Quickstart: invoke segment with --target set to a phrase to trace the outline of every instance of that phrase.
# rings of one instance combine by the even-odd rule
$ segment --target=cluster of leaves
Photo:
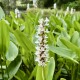
[[[50,21],[49,24],[48,30],[49,30],[48,36],[49,54],[49,61],[46,66],[47,67],[41,67],[36,64],[38,63],[35,63],[35,45],[34,43],[35,39],[35,35],[38,23],[38,20],[44,16],[41,13],[41,11],[38,11],[35,15],[31,12],[30,12],[26,14],[22,14],[22,17],[20,18],[15,18],[15,14],[12,12],[10,12],[10,15],[9,15],[4,18],[0,17],[0,79],[7,80],[45,80],[79,80],[80,78],[80,14],[78,13],[71,14],[67,14],[66,16],[62,13],[60,13],[57,17],[55,12],[55,14],[52,13],[49,17],[48,15]],[[6,16],[5,15],[2,14],[2,16]],[[45,19],[45,16],[44,17]]]

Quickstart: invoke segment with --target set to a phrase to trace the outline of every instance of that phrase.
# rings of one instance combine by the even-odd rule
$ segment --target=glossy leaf
[[[7,52],[9,45],[9,35],[8,24],[4,21],[6,20],[1,20],[0,23],[0,54],[3,54],[1,53],[5,54]]]
[[[72,50],[74,53],[75,51],[77,55],[80,56],[80,48],[75,45],[69,41],[65,39],[61,38],[63,39],[60,39],[63,44],[68,48]]]
[[[80,31],[80,23],[76,21],[74,23],[74,28],[78,31]]]
[[[10,40],[10,44],[9,49],[6,55],[6,59],[10,61],[12,61],[17,57],[18,53],[18,49],[16,45],[12,42]]]
[[[55,61],[53,57],[51,57],[49,62],[48,65],[48,72],[46,80],[52,80],[53,79],[53,75],[55,70]]]
[[[1,7],[0,8],[0,20],[5,17],[5,14]]]
[[[15,76],[16,79],[19,80],[28,80],[28,78],[24,71],[20,70],[19,69]]]
[[[6,70],[5,75],[4,73],[4,78],[7,79],[8,77],[9,74],[9,79],[7,80],[11,80],[13,77],[13,75],[14,77],[17,72],[22,62],[21,56],[17,56],[15,60],[11,62]]]
[[[76,31],[75,31],[72,36],[71,41],[73,43],[76,45],[79,38],[79,33]]]
[[[31,50],[29,51],[34,51],[35,49],[33,44],[25,34],[17,30],[14,32],[14,34],[20,45],[21,46],[26,50],[28,51]]]
[[[73,53],[74,52],[70,50],[65,48],[59,47],[49,46],[49,50],[57,54],[58,55],[71,60],[77,63],[78,63],[74,58],[77,56],[75,55],[77,54]]]
[[[38,66],[37,69],[36,76],[36,80],[45,80],[44,72],[44,68],[42,66]]]

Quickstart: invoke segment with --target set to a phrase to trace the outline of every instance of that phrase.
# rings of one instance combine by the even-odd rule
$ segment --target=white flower
[[[56,9],[57,8],[56,3],[54,3],[53,8]]]
[[[43,62],[39,61],[39,66],[42,66],[40,65],[45,66],[47,65]]]
[[[42,41],[42,37],[39,37],[38,40],[39,41],[41,42]]]
[[[39,38],[38,34],[36,34],[35,37],[38,38]]]
[[[38,42],[40,41],[35,41],[36,44],[40,43]]]
[[[41,20],[40,18],[38,22],[40,23],[38,24],[43,24],[43,20],[44,22],[43,18]]]
[[[40,56],[37,56],[35,60],[35,61],[39,62],[40,60]]]
[[[15,16],[16,18],[20,18],[21,15],[19,10],[18,9],[17,7],[15,10]]]
[[[30,4],[28,2],[27,6],[27,10],[30,9]]]
[[[66,11],[69,12],[69,7],[67,7]]]
[[[49,48],[48,45],[45,45],[45,48],[48,49]],[[48,51],[47,49],[46,51]]]
[[[40,55],[40,51],[36,51],[35,54],[36,55]]]
[[[43,47],[41,47],[40,51],[45,51],[45,48]]]
[[[38,34],[44,33],[42,32],[46,30],[42,27],[39,27],[38,30]]]
[[[21,31],[25,29],[25,26],[23,25],[21,25],[20,28]]]
[[[60,14],[56,13],[56,17],[60,16],[58,15]]]
[[[39,22],[42,24],[38,25],[39,28],[43,28],[42,23],[43,22]]]
[[[45,43],[49,42],[45,39],[44,42]]]
[[[46,21],[45,26],[49,26],[49,22],[48,24]]]
[[[71,7],[71,12],[69,13],[73,14],[74,13],[74,9],[72,8]]]
[[[43,19],[43,18],[39,20],[39,23],[37,31],[37,36],[36,34],[37,41],[34,43],[37,43],[35,55],[36,55],[36,57],[35,61],[37,61],[39,66],[45,66],[46,64],[47,61],[48,63],[48,51],[47,38],[48,38],[46,34],[48,31],[49,30],[45,29],[45,25],[47,23],[50,21],[46,18],[45,22]],[[45,23],[45,24],[44,24],[44,23]]]
[[[36,50],[40,50],[40,46],[39,48],[37,45]]]
[[[46,17],[45,21],[43,22],[45,22],[45,26],[49,26],[49,19]]]
[[[49,20],[46,16],[45,22],[47,22],[48,24]]]
[[[65,12],[64,15],[66,16],[67,15],[69,11],[69,7],[67,7]]]
[[[33,0],[33,5],[36,9],[37,5],[37,0]]]

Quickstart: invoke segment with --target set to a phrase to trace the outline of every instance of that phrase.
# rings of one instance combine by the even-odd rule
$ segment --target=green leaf
[[[44,68],[42,66],[38,66],[37,68],[36,79],[37,80],[45,80],[44,72]]]
[[[33,77],[36,76],[37,69],[37,65],[32,72],[28,80],[32,80]]]
[[[5,14],[1,7],[0,8],[0,20],[5,17]]]
[[[80,31],[80,23],[76,21],[74,21],[74,25],[73,23],[74,28],[78,31]]]
[[[48,35],[48,44],[55,44],[56,46],[56,42],[55,37],[54,37],[52,32],[49,32]]]
[[[61,73],[62,69],[60,68],[58,72],[56,72],[54,76],[54,80],[57,80],[59,77]]]
[[[51,57],[49,62],[48,65],[48,72],[46,80],[52,80],[53,78],[53,76],[55,68],[55,61],[53,57]]]
[[[10,10],[10,14],[13,19],[15,19],[15,13],[11,11]]]
[[[76,31],[75,31],[72,36],[71,41],[73,43],[76,45],[79,38],[79,33]]]
[[[15,34],[10,33],[10,42],[11,40],[14,44],[18,45],[18,43],[15,36],[13,35]]]
[[[20,45],[21,46],[26,50],[29,51],[34,51],[35,49],[34,45],[33,44],[28,38],[25,34],[17,30],[14,32],[14,34]]]
[[[5,20],[1,20],[0,23],[0,54],[3,54],[1,53],[5,54],[7,51],[9,47],[9,34],[8,25]]]
[[[7,80],[11,80],[14,75],[15,77],[15,75],[17,72],[22,62],[21,56],[17,56],[17,58],[9,64],[8,69],[7,67],[6,71],[4,75],[4,78],[7,79],[8,77],[9,74],[9,79]]]
[[[68,49],[60,47],[49,46],[49,50],[55,53],[60,56],[71,60],[77,63],[79,63],[73,58],[76,58],[76,54],[72,51]]]
[[[69,41],[63,38],[61,39],[60,39],[63,44],[68,48],[72,50],[74,53],[75,51],[77,55],[80,56],[80,48],[75,45]]]
[[[24,71],[20,70],[19,69],[15,76],[16,79],[19,80],[28,80],[28,79]]]
[[[56,24],[61,26],[61,22],[58,17],[54,16],[52,16],[53,20]]]
[[[64,30],[60,25],[56,25],[56,28],[61,31]]]
[[[12,61],[17,57],[18,53],[18,49],[16,45],[12,42],[10,40],[10,44],[9,49],[6,55],[6,59],[10,61]]]

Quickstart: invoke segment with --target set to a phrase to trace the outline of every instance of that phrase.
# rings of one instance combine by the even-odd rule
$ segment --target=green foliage
[[[6,54],[6,59],[10,61],[12,61],[17,57],[18,53],[18,49],[16,45],[12,42],[10,41],[9,49],[7,53]]]
[[[64,15],[64,12],[58,11],[52,10],[54,11],[48,10],[47,12],[44,8],[44,12],[42,15],[40,9],[36,9],[34,12],[34,8],[33,10],[29,10],[27,13],[27,15],[23,13],[21,18],[15,18],[15,16],[14,12],[10,12],[10,16],[6,16],[6,18],[0,20],[0,75],[1,75],[0,79],[9,80],[17,79],[18,80],[59,80],[69,80],[67,79],[74,80],[79,80],[80,78],[80,39],[80,15],[79,13],[75,13],[71,14],[69,13],[66,15]],[[45,67],[42,67],[38,65],[37,64],[35,61],[35,43],[34,43],[36,39],[35,37],[38,26],[38,20],[43,17],[45,20],[45,16],[49,18],[49,27],[47,27],[49,33],[47,33],[48,38],[49,52],[49,57],[48,62],[47,62]],[[58,13],[58,16],[56,16],[56,13]]]
[[[5,55],[9,47],[9,34],[8,23],[7,25],[6,20],[0,20],[0,54]]]
[[[47,73],[46,80],[52,80],[53,78],[54,73],[55,69],[55,61],[53,57],[52,58],[51,56],[50,61],[48,64],[47,69],[44,69],[48,71],[46,71]]]
[[[21,56],[17,56],[16,59],[11,62],[5,72],[4,77],[5,79],[9,78],[7,79],[11,80],[18,70],[22,62]],[[8,75],[7,76],[7,74],[8,74]]]

